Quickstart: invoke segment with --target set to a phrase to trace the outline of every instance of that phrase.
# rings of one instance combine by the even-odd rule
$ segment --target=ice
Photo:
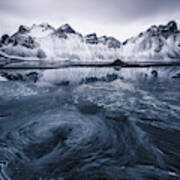
[[[116,70],[113,68],[70,68],[51,70],[47,70],[43,72],[41,77],[37,83],[41,86],[51,86],[70,85],[68,84],[74,85],[90,83],[97,82],[108,82],[115,81],[118,79],[123,79],[127,81],[136,81],[134,82],[143,81],[148,81],[149,83],[156,82],[161,82],[166,81],[164,82],[172,81],[174,76],[175,76],[180,72],[180,68],[178,67],[161,67],[157,68],[121,68],[120,70]],[[119,85],[120,87],[122,85],[120,83]],[[125,84],[122,86],[125,87]]]
[[[7,79],[1,76],[0,77],[0,82],[7,81]]]
[[[6,56],[10,58],[17,58],[22,59],[24,58],[25,60],[29,58],[29,59],[38,60],[46,57],[46,56],[43,50],[39,48],[33,49],[28,49],[24,47],[17,45],[19,46],[9,46],[2,49],[2,51],[5,55]]]

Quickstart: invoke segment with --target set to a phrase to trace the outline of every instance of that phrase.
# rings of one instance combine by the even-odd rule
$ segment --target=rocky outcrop
[[[117,39],[116,39],[112,37],[103,36],[101,37],[97,37],[96,33],[92,33],[94,34],[89,34],[85,36],[85,42],[91,44],[102,44],[108,47],[109,48],[113,48],[117,49],[115,48],[120,48],[121,46],[120,40],[119,42]]]
[[[60,38],[68,39],[66,38],[68,38],[67,34],[76,34],[76,32],[70,25],[66,24],[65,24],[61,26],[56,30],[55,30],[54,34],[55,34]]]
[[[97,33],[92,33],[94,34],[89,34],[85,36],[85,42],[91,44],[98,44],[99,43],[98,38],[96,34]]]
[[[145,32],[147,33],[151,36],[162,36],[167,39],[167,38],[173,34],[179,33],[179,31],[177,27],[177,25],[175,21],[170,21],[167,25],[151,26],[151,28],[150,28]]]
[[[171,77],[174,79],[180,79],[180,72],[175,75]]]
[[[11,41],[11,37],[10,39],[9,35],[6,34],[2,36],[0,42],[2,45],[8,45]]]
[[[101,43],[108,46],[108,48],[120,48],[121,46],[121,45],[120,41],[116,39],[113,37],[102,36],[102,38],[101,36],[98,40],[100,44]]]
[[[35,83],[39,80],[40,76],[38,72],[32,72],[24,74],[17,73],[13,73],[1,72],[1,73],[0,75],[10,81],[26,81],[33,82]]]
[[[29,27],[21,25],[19,28],[18,33],[25,34],[25,33],[29,33],[31,29]]]
[[[76,32],[70,25],[66,24],[61,26],[56,30],[57,33],[62,34],[69,34],[67,33],[71,34],[75,34]]]
[[[28,36],[25,36],[18,34],[16,35],[11,37],[12,41],[14,45],[21,45],[27,48],[33,49],[37,47],[38,45],[37,41],[36,43],[35,41],[31,36],[27,35]]]

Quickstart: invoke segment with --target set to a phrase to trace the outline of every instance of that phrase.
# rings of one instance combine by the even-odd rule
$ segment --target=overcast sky
[[[5,32],[11,34],[17,30],[18,26],[22,24],[30,26],[33,24],[39,24],[37,23],[47,22],[56,28],[65,23],[69,24],[76,30],[84,34],[95,32],[99,35],[111,35],[117,38],[122,41],[145,30],[150,26],[154,24],[166,24],[170,20],[176,20],[179,24],[180,20],[180,0],[0,0],[0,35],[4,34]]]

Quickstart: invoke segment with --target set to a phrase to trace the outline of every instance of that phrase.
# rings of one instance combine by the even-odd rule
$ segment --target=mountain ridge
[[[104,36],[98,37],[96,33],[93,33],[85,35],[82,34],[73,29],[69,24],[65,24],[56,29],[47,23],[42,23],[38,25],[33,25],[29,27],[21,25],[18,30],[11,36],[6,34],[1,37],[0,42],[0,51],[1,51],[9,55],[15,55],[19,57],[36,57],[42,59],[49,58],[56,59],[56,57],[64,59],[76,59],[80,60],[91,59],[97,59],[101,60],[121,58],[126,59],[140,58],[141,59],[147,58],[154,59],[171,59],[180,58],[180,32],[175,21],[169,21],[166,25],[152,26],[145,31],[138,34],[138,35],[128,39],[122,43],[117,39],[113,37]]]

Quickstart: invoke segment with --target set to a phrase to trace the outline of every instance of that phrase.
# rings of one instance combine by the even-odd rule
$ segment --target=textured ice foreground
[[[39,72],[41,76],[38,82],[17,80],[0,82],[0,130],[1,134],[0,139],[0,179],[5,180],[9,179],[16,180],[47,180],[52,179],[77,180],[81,179],[88,180],[94,180],[105,179],[109,180],[160,179],[180,179],[180,145],[179,141],[180,131],[180,120],[179,116],[180,112],[180,83],[179,79],[174,79],[170,77],[175,71],[171,68],[156,69],[160,77],[153,76],[151,69],[143,69],[129,69],[117,71],[113,69],[89,69],[51,70]],[[160,76],[166,71],[166,79]],[[142,76],[145,72],[150,76]],[[21,73],[18,71],[13,74]],[[180,69],[176,68],[176,72]]]

